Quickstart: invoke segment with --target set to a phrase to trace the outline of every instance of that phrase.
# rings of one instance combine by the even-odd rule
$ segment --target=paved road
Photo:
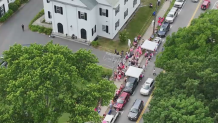
[[[85,45],[80,44],[75,42],[67,41],[63,39],[56,38],[52,39],[45,35],[40,34],[33,32],[32,32],[27,28],[29,23],[38,12],[43,9],[43,1],[41,0],[30,0],[30,2],[28,3],[18,12],[0,27],[0,53],[1,55],[4,50],[8,50],[10,46],[16,43],[23,44],[37,43],[41,44],[45,44],[51,40],[55,43],[59,43],[57,44],[68,46],[72,51],[76,51],[82,48],[90,50],[98,57],[100,63],[99,64],[109,68],[112,68],[113,64],[112,62],[108,60],[104,60],[107,56],[104,59],[105,53],[106,52],[101,51]],[[25,32],[22,32],[21,25],[24,24],[25,26]]]
[[[177,32],[179,28],[186,27],[190,21],[192,17],[194,14],[195,13],[194,19],[195,18],[197,18],[200,14],[204,12],[204,11],[199,8],[196,12],[195,11],[198,5],[198,3],[194,3],[190,1],[192,0],[187,0],[183,7],[179,13],[179,14],[175,21],[171,26],[171,28],[168,34],[169,35],[170,35],[174,32]],[[139,92],[142,85],[147,78],[154,78],[156,77],[152,75],[152,72],[155,65],[154,64],[155,58],[153,58],[149,64],[147,70],[146,68],[145,76],[143,79],[143,80],[138,86],[135,91],[134,95],[131,96],[130,100],[124,108],[124,109],[121,116],[117,119],[117,123],[132,123],[132,121],[129,121],[127,117],[129,111],[131,107],[135,100],[136,99],[142,99],[146,105],[146,101],[147,102],[149,97],[147,96],[142,96]],[[211,3],[210,10],[213,6],[213,4],[218,0],[212,0]],[[156,69],[156,70],[158,74],[161,70],[159,69]],[[139,123],[143,123],[143,119],[142,118],[139,122]],[[159,49],[159,53],[162,48],[162,44],[160,48]],[[145,113],[148,112],[148,107],[145,111]],[[145,63],[145,61],[142,62]],[[165,41],[165,38],[164,39]]]

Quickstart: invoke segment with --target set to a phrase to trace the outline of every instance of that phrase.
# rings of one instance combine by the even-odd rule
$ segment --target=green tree
[[[218,64],[217,66],[218,58],[218,17],[218,11],[211,10],[200,15],[200,17],[194,20],[188,28],[181,28],[175,33],[167,37],[166,43],[164,45],[164,51],[158,55],[156,60],[155,65],[165,70],[167,73],[161,73],[156,79],[156,89],[154,90],[153,97],[151,104],[149,108],[149,113],[143,118],[147,122],[163,122],[173,122],[202,123],[206,123],[213,122],[213,119],[217,119],[218,104],[217,97],[218,89]],[[180,104],[186,111],[179,108]],[[193,104],[195,101],[197,105]],[[191,109],[187,109],[188,106]],[[204,120],[207,119],[208,121]]]
[[[184,123],[182,122],[189,123],[213,123],[214,118],[208,117],[209,113],[209,108],[204,106],[204,105],[201,101],[197,101],[193,96],[189,97],[187,97],[184,95],[176,95],[178,96],[173,96],[170,98],[162,98],[155,106],[151,106],[150,109],[152,110],[149,110],[150,112],[144,115],[144,122],[147,123]],[[154,98],[151,103],[155,101],[155,98]]]
[[[78,123],[90,121],[99,122],[100,116],[94,110],[99,99],[101,99],[105,105],[113,96],[116,86],[109,81],[102,79],[101,74],[103,68],[95,64],[98,63],[97,58],[89,51],[82,49],[74,53],[66,47],[50,42],[45,45],[32,44],[30,47],[23,47],[20,45],[16,44],[7,51],[4,52],[4,58],[8,63],[8,68],[0,68],[0,87],[1,91],[0,96],[3,99],[0,103],[1,111],[0,122],[32,123],[45,123],[49,121],[55,123],[63,113],[70,113],[70,118],[69,122],[74,123]],[[9,110],[2,110],[7,109]]]
[[[123,43],[127,42],[128,38],[128,34],[127,30],[124,30],[120,32],[119,35],[120,42]]]

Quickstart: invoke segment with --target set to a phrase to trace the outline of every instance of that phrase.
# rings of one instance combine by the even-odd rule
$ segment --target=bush
[[[37,32],[46,34],[47,35],[51,35],[52,31],[52,29],[51,28],[47,28],[42,26],[32,25],[37,19],[44,15],[44,9],[42,9],[31,21],[29,24],[29,29],[33,31],[33,32]]]
[[[128,39],[128,32],[125,30],[123,30],[123,31],[119,33],[119,38],[121,43],[125,43]]]
[[[8,10],[8,12],[3,15],[0,19],[0,22],[4,22],[10,17],[12,17],[10,16],[14,13],[13,12],[12,10]]]
[[[98,47],[99,46],[99,42],[97,41],[92,41],[91,44],[93,47]]]
[[[20,0],[16,0],[14,3],[19,7],[21,6],[21,4]]]
[[[10,3],[9,5],[9,9],[13,11],[14,12],[16,12],[18,10],[19,6],[14,2],[15,3]]]
[[[103,67],[102,77],[109,77],[107,78],[111,77],[112,73],[112,70],[107,68]]]

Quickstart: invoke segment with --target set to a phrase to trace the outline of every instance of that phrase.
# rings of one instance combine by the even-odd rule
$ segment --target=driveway
[[[105,52],[95,49],[89,46],[84,45],[74,42],[69,41],[62,39],[56,38],[52,39],[45,35],[30,31],[28,28],[28,25],[38,12],[43,9],[43,0],[30,0],[24,7],[15,14],[7,21],[2,25],[0,27],[0,54],[2,54],[4,50],[8,50],[10,46],[11,46],[16,43],[23,44],[30,44],[32,43],[45,44],[50,41],[53,40],[54,43],[57,43],[61,45],[68,46],[71,50],[75,52],[81,48],[85,49],[90,50],[97,56],[99,60],[99,64],[103,66],[108,68],[112,68],[113,64],[110,59],[107,59],[108,57]],[[25,31],[23,33],[21,26],[23,23],[25,27]]]

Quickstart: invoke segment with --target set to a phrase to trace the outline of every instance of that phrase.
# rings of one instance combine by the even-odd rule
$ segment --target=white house
[[[9,8],[8,7],[8,1],[6,0],[0,0],[0,18],[7,12]]]
[[[140,0],[44,0],[45,22],[52,23],[53,27],[53,33],[59,33],[65,35],[74,35],[78,38],[85,39],[89,41],[93,41],[97,36],[107,37],[105,38],[113,39],[118,32],[134,12],[140,4]]]

